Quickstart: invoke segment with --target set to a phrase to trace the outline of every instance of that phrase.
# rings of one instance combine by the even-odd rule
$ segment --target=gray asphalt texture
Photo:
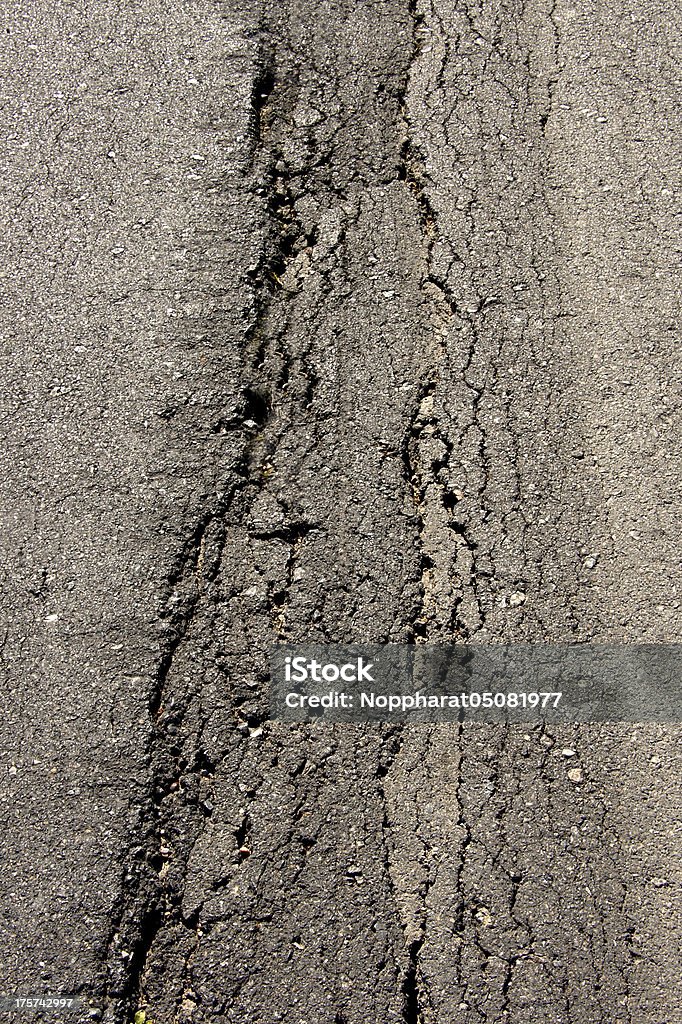
[[[5,0],[3,24],[2,381],[3,714],[0,720],[0,992],[76,992],[83,1007],[57,1019],[130,1024],[137,1013],[158,1024],[365,1024],[680,1024],[682,1020],[682,728],[625,724],[575,727],[278,725],[266,721],[267,646],[273,641],[670,641],[680,639],[680,105],[680,10],[673,0],[321,0],[317,3]]]

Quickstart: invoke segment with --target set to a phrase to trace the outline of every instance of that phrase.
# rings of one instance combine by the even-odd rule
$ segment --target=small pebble
[[[568,770],[568,777],[572,782],[577,784],[583,781],[584,777],[583,771],[580,767],[576,767]]]

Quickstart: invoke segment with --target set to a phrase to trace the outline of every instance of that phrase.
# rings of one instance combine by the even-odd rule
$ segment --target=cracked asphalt
[[[266,656],[272,642],[678,641],[681,627],[679,357],[680,9],[670,0],[319,0],[202,0],[169,6],[157,0],[5,0],[3,46],[2,462],[2,718],[0,722],[0,992],[77,994],[80,1008],[31,1018],[130,1024],[272,1024],[680,1024],[682,1020],[681,726],[378,726],[269,723]]]

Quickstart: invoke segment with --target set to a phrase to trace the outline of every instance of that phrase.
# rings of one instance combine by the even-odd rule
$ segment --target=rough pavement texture
[[[2,534],[5,571],[0,800],[2,831],[0,990],[80,992],[89,1003],[71,1019],[128,1024],[140,1008],[158,1024],[225,1022],[468,1024],[678,1024],[682,1019],[679,727],[601,726],[571,728],[286,726],[266,722],[266,652],[271,641],[664,640],[679,639],[679,329],[680,13],[672,0],[485,0],[388,0],[135,2],[6,0],[3,37],[4,223]]]

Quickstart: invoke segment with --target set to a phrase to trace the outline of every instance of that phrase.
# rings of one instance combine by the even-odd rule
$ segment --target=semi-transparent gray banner
[[[648,722],[682,722],[682,644],[583,644],[504,644],[496,645],[325,645],[279,645],[271,650],[270,717],[277,720],[348,722],[379,721],[399,722],[504,721],[596,722],[611,721]]]

